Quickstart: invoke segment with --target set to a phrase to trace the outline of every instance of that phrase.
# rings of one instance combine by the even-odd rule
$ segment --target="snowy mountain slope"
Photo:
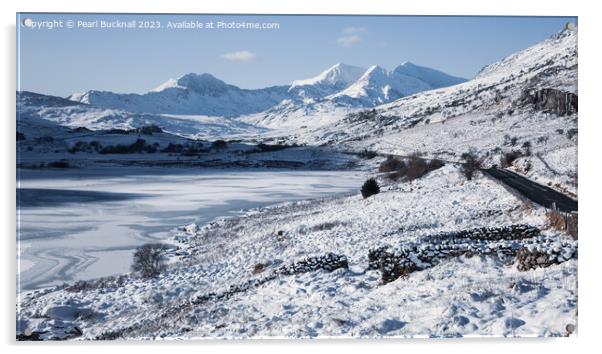
[[[431,89],[435,89],[459,84],[467,81],[466,79],[452,76],[440,71],[426,67],[417,65],[410,62],[404,62],[393,70],[394,73],[407,76],[418,79],[429,85]]]
[[[565,189],[575,192],[576,163],[571,163],[570,173],[563,176],[554,174],[534,155],[545,157],[559,149],[572,156],[576,155],[577,143],[577,34],[577,30],[565,30],[547,39],[486,67],[473,80],[453,86],[417,93],[369,110],[351,112],[345,116],[329,117],[331,123],[288,134],[290,140],[311,144],[332,144],[358,150],[366,148],[385,153],[408,154],[415,152],[459,161],[461,154],[473,148],[481,155],[488,155],[488,164],[500,164],[500,157],[507,152],[521,149],[526,155],[528,149],[533,156],[522,157],[516,162],[532,169],[521,171],[530,176],[539,178],[546,183],[561,184]],[[569,112],[565,112],[566,106],[574,103]]]
[[[302,80],[295,80],[288,89],[289,93],[305,98],[305,102],[309,102],[321,99],[327,96],[335,93],[348,87],[359,79],[367,69],[340,63],[338,63],[314,77]]]
[[[395,71],[390,72],[378,66],[371,66],[358,81],[344,90],[327,98],[337,102],[357,106],[370,107],[390,102],[411,94],[432,89],[430,85],[421,80]]]
[[[274,129],[305,128],[318,129],[326,125],[335,123],[345,115],[363,108],[369,108],[401,98],[415,93],[445,86],[454,85],[466,80],[454,77],[433,69],[418,66],[406,62],[391,72],[379,66],[372,66],[365,70],[343,64],[338,64],[314,78],[293,83],[289,92],[297,92],[304,97],[303,104],[294,99],[286,100],[266,111],[241,117],[242,121]],[[340,83],[333,86],[334,81]]]
[[[182,76],[176,80],[171,79],[151,91],[144,94],[119,94],[101,91],[90,91],[70,96],[70,100],[106,108],[118,109],[132,112],[181,114],[188,115],[235,116],[263,111],[276,104],[288,97],[286,86],[277,86],[254,90],[248,90],[227,84],[209,74],[197,74],[191,73]]]
[[[32,116],[71,128],[84,127],[94,130],[111,129],[124,129],[129,130],[155,124],[167,132],[191,138],[216,139],[226,136],[236,136],[240,134],[258,134],[266,130],[228,117],[188,116],[150,114],[146,113],[137,113],[116,109],[103,108],[88,104],[84,104],[52,96],[42,95],[24,91],[17,93],[17,107],[21,117]]]
[[[305,106],[332,99],[338,106],[347,105],[369,107],[391,101],[405,95],[450,84],[454,84],[462,80],[432,69],[404,64],[398,67],[397,71],[389,72],[382,69],[384,77],[379,76],[374,68],[366,69],[346,64],[338,63],[312,78],[293,81],[291,85],[286,85],[250,90],[227,84],[209,74],[187,74],[177,79],[171,79],[144,94],[120,94],[102,91],[90,91],[70,95],[69,100],[105,108],[124,110],[132,112],[162,114],[222,116],[227,117],[255,114],[262,112],[277,112],[291,110],[301,111]]]

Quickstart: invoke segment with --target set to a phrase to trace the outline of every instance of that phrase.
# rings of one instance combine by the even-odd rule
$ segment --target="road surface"
[[[483,172],[507,185],[534,202],[548,208],[552,208],[555,202],[556,209],[565,212],[578,211],[578,202],[571,198],[551,188],[544,186],[518,174],[504,169],[491,168],[489,169],[483,169]]]

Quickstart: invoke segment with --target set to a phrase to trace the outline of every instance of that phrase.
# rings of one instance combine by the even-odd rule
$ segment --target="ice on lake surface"
[[[87,279],[127,272],[130,268],[133,249],[142,244],[168,238],[175,228],[192,223],[201,225],[218,217],[239,215],[243,210],[288,201],[316,198],[333,194],[357,191],[365,173],[353,171],[233,170],[207,170],[185,169],[162,172],[156,169],[115,169],[89,170],[19,170],[17,197],[18,213],[18,291],[30,290],[82,279]]]

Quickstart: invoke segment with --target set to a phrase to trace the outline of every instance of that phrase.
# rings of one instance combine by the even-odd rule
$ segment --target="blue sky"
[[[405,61],[438,69],[453,75],[470,78],[483,66],[540,41],[561,30],[567,21],[577,22],[575,17],[462,17],[372,16],[251,16],[201,15],[19,14],[18,19],[18,89],[62,96],[91,89],[128,93],[143,93],[169,79],[191,72],[202,73],[207,72],[229,83],[245,88],[255,88],[289,83],[293,80],[311,77],[338,62],[366,67],[375,64],[391,69]],[[167,21],[206,21],[278,23],[279,29],[167,29]],[[160,29],[139,29],[65,28],[68,20],[78,21],[111,20],[161,21]],[[63,20],[63,28],[35,29],[21,25],[26,18],[38,23],[42,21]]]

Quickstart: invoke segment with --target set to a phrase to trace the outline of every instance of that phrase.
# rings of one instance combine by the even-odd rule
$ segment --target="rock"
[[[507,318],[505,321],[505,326],[507,329],[511,329],[513,330],[518,328],[524,325],[526,322],[518,318],[510,317],[512,318]]]
[[[198,230],[198,226],[194,223],[192,223],[183,227],[183,231],[187,233],[188,234],[192,235],[196,234]]]
[[[389,333],[403,328],[406,324],[406,322],[394,319],[388,319],[379,324],[378,328],[377,326],[377,330],[381,335],[385,335],[389,334]]]
[[[549,88],[542,89],[528,91],[524,93],[521,102],[523,106],[528,105],[533,106],[535,110],[557,114],[560,116],[571,115],[578,112],[578,98],[577,94],[571,93]]]

